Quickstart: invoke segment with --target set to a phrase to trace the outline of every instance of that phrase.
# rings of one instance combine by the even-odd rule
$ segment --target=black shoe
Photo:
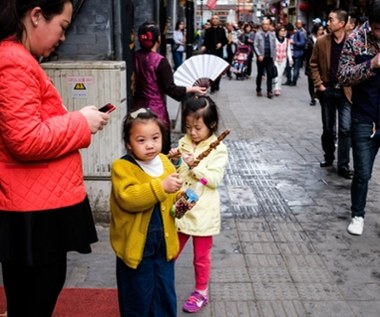
[[[296,86],[296,83],[294,82],[292,82],[288,85],[291,86]]]
[[[321,162],[320,163],[320,167],[328,167],[332,165],[333,163],[333,161],[326,160]]]
[[[281,85],[287,86],[288,84],[288,86],[292,83],[290,81],[287,81]]]
[[[309,104],[311,106],[315,106],[316,104],[316,100],[314,99],[312,99]]]
[[[268,98],[271,99],[273,98],[273,93],[272,92],[268,92],[267,95]]]
[[[346,179],[352,179],[353,175],[353,171],[349,170],[351,169],[345,168],[342,168],[338,169],[338,175]]]

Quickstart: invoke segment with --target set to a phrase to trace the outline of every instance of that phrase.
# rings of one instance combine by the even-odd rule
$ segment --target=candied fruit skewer
[[[228,129],[226,130],[218,136],[217,140],[216,140],[209,145],[209,148],[204,151],[199,155],[197,157],[194,161],[190,168],[193,168],[197,166],[203,158],[207,157],[211,151],[217,147],[223,139],[225,139],[230,132],[231,130]]]

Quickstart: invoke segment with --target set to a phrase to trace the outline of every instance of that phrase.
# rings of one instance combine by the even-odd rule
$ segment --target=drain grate
[[[242,219],[273,214],[280,217],[285,217],[290,213],[290,209],[272,181],[270,175],[266,171],[265,164],[258,159],[255,143],[243,140],[230,142],[227,139],[225,142],[228,148],[229,154],[229,163],[226,169],[223,183],[220,187],[220,191],[222,203],[222,216],[227,217],[242,218]]]

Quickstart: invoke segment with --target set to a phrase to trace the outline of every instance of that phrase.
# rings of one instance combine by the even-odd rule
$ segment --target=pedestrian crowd
[[[298,19],[294,25],[277,23],[271,17],[263,17],[259,26],[252,22],[235,24],[227,23],[224,27],[219,24],[218,16],[213,16],[210,27],[206,28],[204,42],[207,43],[206,35],[211,33],[212,28],[220,34],[218,42],[219,57],[224,57],[231,66],[227,73],[229,80],[235,73],[236,78],[250,78],[252,74],[252,61],[256,60],[257,67],[256,82],[256,96],[263,97],[262,83],[265,79],[266,96],[270,99],[281,96],[283,84],[294,88],[301,77],[302,68],[307,81],[310,98],[309,106],[315,106],[318,100],[321,107],[322,128],[321,145],[324,155],[320,163],[321,168],[332,167],[336,158],[336,170],[338,175],[346,179],[352,179],[351,194],[352,219],[347,229],[350,234],[359,235],[363,233],[366,198],[374,160],[379,147],[377,127],[380,122],[380,113],[378,103],[380,97],[377,89],[371,87],[378,87],[378,40],[380,36],[377,31],[379,15],[375,0],[366,16],[358,16],[341,9],[334,9],[330,11],[325,22],[318,18],[313,19],[310,30],[306,29],[302,20]],[[353,171],[350,167],[351,149],[353,160]],[[210,91],[217,91],[220,84]],[[221,45],[225,45],[223,55]],[[226,35],[224,38],[222,29]],[[216,44],[211,42],[212,47]]]
[[[211,253],[214,235],[219,234],[221,225],[219,188],[228,162],[228,149],[218,134],[219,115],[217,106],[204,87],[175,85],[173,78],[173,70],[167,58],[159,54],[162,33],[154,22],[145,22],[138,29],[139,50],[135,54],[135,78],[134,101],[124,120],[122,133],[126,154],[112,162],[110,208],[111,212],[110,241],[114,251],[120,314],[124,316],[177,316],[177,304],[174,279],[175,262],[190,239],[193,246],[194,286],[182,307],[185,312],[196,313],[210,302],[208,289],[211,272]],[[67,111],[57,91],[38,63],[39,58],[48,57],[65,38],[65,32],[71,23],[73,8],[72,0],[5,0],[6,4],[0,11],[0,198],[0,258],[9,316],[51,317],[66,278],[67,252],[89,253],[97,236],[84,184],[79,150],[89,146],[92,134],[98,133],[106,126],[111,114],[98,111],[98,107],[90,105],[78,111]],[[380,70],[380,0],[371,2],[365,21],[339,8],[329,11],[325,27],[320,18],[314,19],[310,33],[305,29],[302,20],[297,20],[295,24],[275,24],[273,19],[264,17],[259,26],[249,23],[221,26],[218,15],[214,15],[204,30],[199,47],[200,53],[214,55],[225,59],[231,66],[227,71],[228,78],[246,79],[252,76],[252,62],[256,59],[257,69],[255,85],[256,97],[263,97],[263,85],[268,99],[280,98],[282,85],[297,86],[303,67],[308,81],[311,107],[319,101],[321,107],[322,127],[321,144],[324,154],[320,168],[332,167],[337,156],[337,175],[351,180],[351,220],[347,229],[351,235],[363,234],[368,187],[374,163],[380,144]],[[173,147],[170,137],[170,125],[165,99],[166,94],[183,102],[184,135]],[[173,46],[174,71],[181,66],[185,46],[184,23],[178,20],[175,28]],[[211,83],[210,93],[216,93],[220,88],[220,77]],[[349,167],[352,148],[353,170]]]

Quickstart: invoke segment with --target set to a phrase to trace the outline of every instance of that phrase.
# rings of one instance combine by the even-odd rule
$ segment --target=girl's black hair
[[[23,32],[25,31],[25,27],[22,20],[27,12],[36,7],[40,7],[42,11],[42,14],[47,21],[51,20],[54,16],[62,13],[64,9],[64,5],[68,2],[73,3],[73,0],[4,0],[0,9],[0,41],[10,36],[15,36],[15,40],[21,41]]]
[[[153,22],[152,22],[146,21],[148,22],[145,22],[139,27],[138,32],[138,37],[141,48],[145,50],[151,50],[155,43],[158,42],[160,31],[159,27]]]
[[[164,138],[166,130],[165,126],[155,113],[153,112],[148,108],[137,108],[130,112],[126,115],[123,121],[123,133],[122,131],[123,139],[126,149],[130,139],[130,134],[131,130],[136,123],[143,121],[153,120],[157,123],[160,129],[162,136],[162,141],[164,144]]]
[[[218,129],[219,119],[218,111],[217,107],[215,103],[209,96],[205,96],[199,97],[195,96],[186,100],[184,104],[184,108],[182,117],[183,121],[183,126],[185,126],[185,121],[187,116],[193,116],[196,118],[202,118],[206,126],[207,126],[211,133],[216,133]]]

